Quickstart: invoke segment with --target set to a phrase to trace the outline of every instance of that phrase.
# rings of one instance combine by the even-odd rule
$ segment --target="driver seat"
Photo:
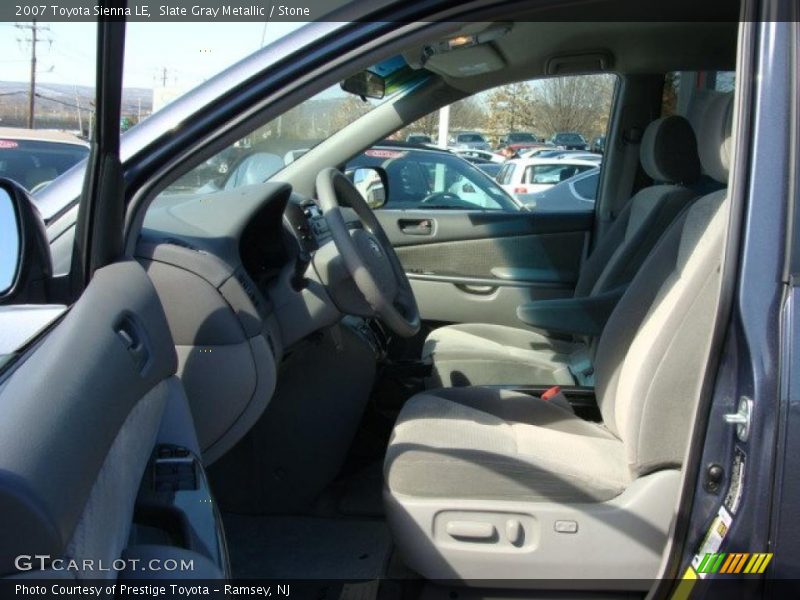
[[[408,565],[428,579],[512,580],[517,579],[579,579],[606,580],[607,587],[619,586],[619,580],[646,590],[656,576],[674,512],[681,479],[680,472],[707,363],[720,287],[721,262],[727,218],[725,189],[703,197],[677,218],[661,239],[614,310],[598,342],[596,358],[596,394],[602,422],[585,421],[566,405],[497,387],[467,387],[430,390],[410,398],[400,413],[387,450],[384,475],[387,517],[396,542]],[[707,128],[721,133],[705,140],[701,154],[706,172],[720,182],[728,181],[729,130],[726,124],[730,101],[715,102],[717,112],[707,114]]]

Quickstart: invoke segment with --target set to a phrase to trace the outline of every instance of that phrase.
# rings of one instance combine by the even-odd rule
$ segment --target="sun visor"
[[[490,45],[478,45],[441,54],[435,54],[428,59],[424,66],[429,70],[448,77],[458,78],[474,76],[500,70],[506,66],[506,62],[500,54]]]

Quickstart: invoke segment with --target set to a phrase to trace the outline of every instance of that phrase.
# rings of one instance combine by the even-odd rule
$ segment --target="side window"
[[[532,197],[564,182],[563,193],[569,195],[574,178],[593,168],[602,167],[608,122],[611,115],[617,77],[608,73],[544,78],[518,82],[493,88],[452,104],[447,111],[436,111],[398,131],[392,138],[402,142],[414,133],[425,133],[437,144],[468,160],[472,159],[479,169],[478,158],[493,163],[485,172],[497,173],[495,180],[509,197],[519,205],[541,207],[546,204]],[[586,199],[574,193],[571,199],[580,202]]]
[[[592,201],[596,199],[599,183],[599,171],[590,175],[588,174],[584,177],[580,178],[574,182],[574,188],[577,194],[583,199]]]
[[[674,115],[689,116],[692,102],[706,91],[729,92],[733,91],[735,84],[735,71],[678,71],[667,73],[665,77],[662,99],[661,117]]]
[[[453,201],[457,198],[467,208],[475,208],[493,210],[499,210],[503,208],[500,203],[491,196],[485,187],[476,182],[481,173],[471,173],[465,170],[456,168],[457,163],[448,165],[444,162],[427,161],[422,163],[427,173],[430,184],[429,188],[433,197],[427,201],[431,204],[437,204],[440,200]]]
[[[516,211],[520,208],[509,195],[488,175],[469,162],[449,152],[395,144],[386,144],[369,149],[346,165],[345,170],[352,170],[358,167],[379,167],[385,170],[388,180],[388,196],[382,209],[417,210],[424,209],[501,210]]]

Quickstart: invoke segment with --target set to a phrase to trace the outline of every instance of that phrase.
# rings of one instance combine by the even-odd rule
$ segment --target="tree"
[[[669,116],[677,113],[678,87],[679,89],[680,75],[676,72],[671,72],[666,75],[664,85],[662,96],[662,108],[661,112],[662,116]]]
[[[485,109],[476,97],[467,97],[451,105],[449,131],[483,129],[487,118]],[[435,143],[438,135],[439,109],[428,114],[400,130],[394,135],[398,139],[404,140],[410,134],[421,134],[428,135]]]
[[[451,105],[450,120],[450,130],[481,130],[485,128],[487,117],[486,111],[479,100],[473,96],[463,99]]]
[[[328,130],[325,134],[325,137],[331,135],[370,111],[374,107],[368,102],[366,102],[355,96],[351,95],[350,94],[338,101],[328,114],[329,120],[329,125]]]
[[[534,98],[536,121],[544,135],[549,136],[557,132],[573,131],[581,133],[590,138],[605,132],[610,110],[614,86],[613,75],[588,75],[584,76],[557,77],[544,80],[535,85]]]
[[[506,133],[518,131],[535,131],[537,123],[534,114],[534,97],[531,85],[525,82],[521,82],[499,87],[490,92],[488,97],[489,115],[485,126],[491,135],[498,137]]]

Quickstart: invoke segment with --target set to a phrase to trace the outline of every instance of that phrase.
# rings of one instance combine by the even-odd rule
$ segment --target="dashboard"
[[[337,272],[338,256],[320,208],[310,199],[294,194],[287,184],[268,183],[202,197],[177,199],[162,203],[148,211],[136,251],[136,259],[145,267],[161,299],[176,346],[179,373],[189,397],[205,461],[213,461],[231,448],[252,425],[274,392],[278,369],[287,348],[313,333],[337,323],[345,313],[334,299],[345,275]]]

